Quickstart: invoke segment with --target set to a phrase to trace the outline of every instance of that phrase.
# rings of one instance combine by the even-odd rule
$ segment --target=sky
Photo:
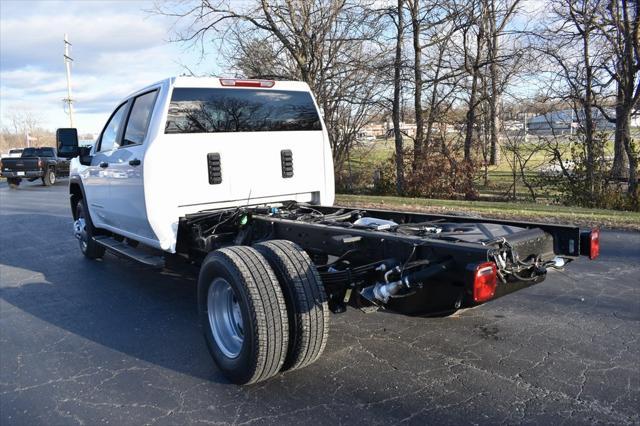
[[[98,1],[89,0],[59,1],[0,0],[0,119],[4,128],[12,111],[30,112],[37,120],[42,128],[51,129],[69,126],[69,118],[65,111],[62,99],[66,97],[66,77],[63,59],[64,33],[68,34],[71,43],[72,69],[72,87],[75,111],[74,120],[80,134],[99,132],[112,111],[127,94],[159,80],[186,72],[185,65],[197,73],[218,73],[219,68],[214,65],[215,58],[208,57],[203,61],[198,51],[170,41],[174,19],[148,13],[155,4],[151,1],[132,1],[128,0]]]
[[[120,100],[130,93],[154,82],[187,72],[185,66],[197,74],[224,75],[223,67],[216,65],[215,48],[209,50],[213,53],[202,59],[199,50],[168,41],[173,37],[174,19],[150,13],[154,6],[153,0],[114,0],[108,1],[86,0],[0,0],[0,127],[9,126],[12,112],[27,112],[37,119],[39,126],[50,130],[69,126],[69,118],[65,111],[62,99],[66,97],[66,78],[63,57],[63,37],[66,32],[72,44],[71,55],[74,59],[72,67],[72,87],[75,111],[75,124],[80,134],[99,133],[108,117]],[[523,0],[524,9],[530,13],[541,8],[542,0]],[[243,0],[234,0],[235,4],[243,4]]]

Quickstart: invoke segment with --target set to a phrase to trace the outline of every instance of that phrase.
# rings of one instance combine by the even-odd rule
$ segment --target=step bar
[[[142,249],[128,245],[124,242],[118,241],[111,237],[105,236],[97,236],[93,239],[100,245],[110,252],[118,256],[130,259],[151,267],[158,268],[163,268],[165,265],[165,260],[163,256],[152,254]]]

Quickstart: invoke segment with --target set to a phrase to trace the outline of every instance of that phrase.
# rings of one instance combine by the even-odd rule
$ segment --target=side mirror
[[[58,156],[64,158],[71,158],[75,157],[79,155],[79,150],[77,129],[73,128],[59,128],[56,132],[56,142],[57,146]]]
[[[78,148],[78,152],[79,160],[80,164],[87,166],[91,165],[92,158],[91,153],[92,147],[87,146],[83,146]]]

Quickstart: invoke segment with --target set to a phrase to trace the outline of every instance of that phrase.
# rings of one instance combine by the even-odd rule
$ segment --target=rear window
[[[53,157],[55,156],[55,152],[53,148],[25,148],[22,153],[22,157]]]
[[[248,89],[200,88],[175,88],[169,108],[165,132],[169,134],[182,133],[252,132],[269,131],[298,131],[321,130],[320,120],[311,96],[308,92]]]

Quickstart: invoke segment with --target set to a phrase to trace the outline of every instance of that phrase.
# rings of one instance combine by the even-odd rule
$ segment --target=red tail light
[[[246,80],[230,79],[220,79],[220,83],[222,86],[245,87],[257,87],[270,88],[275,85],[275,81],[271,80]]]
[[[42,168],[42,160],[38,160],[38,168]]]
[[[596,259],[599,255],[600,248],[599,247],[599,241],[600,233],[599,229],[596,228],[591,231],[590,236],[590,244],[589,257],[591,260]]]
[[[493,298],[496,289],[497,281],[497,269],[495,263],[491,262],[486,262],[477,266],[475,271],[473,289],[473,297],[475,302],[483,302]]]
[[[595,228],[590,231],[584,231],[580,233],[580,254],[584,256],[588,256],[591,260],[595,259],[599,256],[600,248],[599,237],[600,239],[600,230],[597,228]]]

